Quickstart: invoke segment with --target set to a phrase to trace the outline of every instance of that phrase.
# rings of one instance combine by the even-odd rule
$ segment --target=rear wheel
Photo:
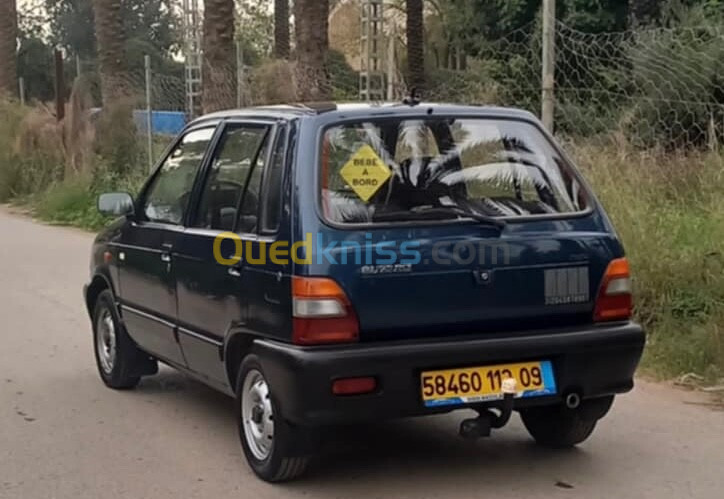
[[[108,387],[116,389],[127,389],[135,387],[139,382],[142,374],[152,373],[157,364],[143,352],[138,349],[126,332],[119,318],[114,301],[113,296],[110,291],[106,290],[99,294],[95,305],[93,319],[94,347],[97,366],[101,378]]]
[[[269,482],[279,482],[292,480],[302,475],[306,470],[309,460],[309,450],[310,434],[307,430],[291,425],[282,418],[257,356],[252,354],[247,356],[242,363],[237,380],[237,417],[241,442],[247,461],[254,472],[262,479]]]
[[[528,432],[540,445],[556,448],[565,448],[572,447],[585,441],[593,432],[597,423],[609,410],[613,401],[613,397],[602,398],[583,401],[577,409],[570,409],[563,405],[530,408],[520,412],[521,418]]]

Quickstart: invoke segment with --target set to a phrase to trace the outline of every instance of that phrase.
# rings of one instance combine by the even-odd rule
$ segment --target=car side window
[[[203,160],[207,148],[214,134],[215,126],[191,131],[185,135],[168,156],[153,180],[151,185],[147,191],[143,208],[143,212],[148,220],[179,225],[183,223],[183,219],[187,209],[189,200],[197,172]]]
[[[257,178],[266,158],[270,132],[270,127],[261,125],[229,125],[225,130],[212,161],[200,200],[195,226],[208,229],[232,231],[238,214],[244,233],[255,230],[257,222],[257,212],[259,191]]]

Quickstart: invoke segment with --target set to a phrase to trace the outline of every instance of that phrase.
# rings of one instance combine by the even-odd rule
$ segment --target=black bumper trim
[[[337,423],[365,421],[439,413],[463,407],[432,409],[424,407],[421,401],[419,375],[423,370],[430,370],[532,360],[549,360],[553,362],[558,394],[554,396],[516,400],[516,408],[534,405],[557,403],[563,393],[574,390],[587,399],[629,391],[633,386],[633,376],[643,351],[645,336],[641,327],[631,322],[573,330],[524,332],[512,336],[488,335],[432,341],[361,344],[331,347],[300,347],[270,340],[256,340],[254,345],[274,394],[285,418],[295,423],[312,426]],[[373,394],[339,398],[331,394],[331,381],[337,377],[376,376],[379,389]]]

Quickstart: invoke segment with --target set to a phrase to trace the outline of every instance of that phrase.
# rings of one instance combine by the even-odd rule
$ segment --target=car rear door
[[[259,120],[251,121],[227,121],[223,126],[218,143],[211,157],[199,195],[196,212],[189,226],[180,235],[174,250],[174,263],[177,281],[179,341],[189,368],[213,383],[225,383],[226,375],[222,361],[222,350],[225,336],[232,330],[248,328],[250,295],[264,292],[250,279],[246,278],[245,265],[247,248],[252,247],[256,256],[258,249],[262,191],[262,180],[271,157],[279,126],[272,121]],[[237,252],[237,246],[241,247],[242,260],[233,265],[223,263],[219,258],[228,259]]]
[[[135,220],[125,226],[122,233],[119,254],[121,308],[125,325],[130,335],[141,348],[165,361],[184,366],[185,362],[176,338],[176,296],[175,273],[171,256],[176,238],[182,229],[193,187],[207,148],[215,132],[215,126],[206,125],[189,130],[181,136],[147,185],[138,202]]]

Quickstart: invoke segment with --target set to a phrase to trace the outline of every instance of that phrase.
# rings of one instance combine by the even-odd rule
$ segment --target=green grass
[[[148,164],[145,152],[145,143],[128,127],[105,128],[103,141],[114,144],[114,147],[105,147],[95,144],[92,160],[92,172],[84,175],[68,173],[65,164],[65,155],[62,137],[65,131],[54,119],[39,109],[21,106],[15,102],[0,99],[0,114],[3,118],[0,122],[0,202],[9,202],[31,208],[33,214],[42,220],[52,223],[76,226],[91,230],[97,230],[110,222],[96,211],[97,196],[103,192],[124,191],[136,194],[147,176]],[[168,137],[155,137],[155,150],[160,153],[169,141]]]
[[[96,209],[97,194],[88,181],[78,179],[55,184],[45,191],[34,196],[31,200],[34,215],[45,221],[57,224],[76,226],[91,230],[97,230],[103,227],[108,221]]]
[[[590,147],[573,147],[573,153],[607,211],[624,243],[634,276],[636,316],[648,331],[648,342],[643,365],[651,372],[662,377],[672,377],[692,371],[713,381],[724,374],[724,202],[724,156],[716,153],[680,155],[627,152]]]
[[[145,173],[120,177],[108,174],[100,175],[96,179],[80,178],[71,179],[51,184],[48,188],[25,199],[25,203],[31,207],[34,215],[40,219],[54,224],[71,225],[89,230],[96,231],[108,224],[111,220],[107,217],[102,216],[97,210],[97,198],[101,193],[119,191],[136,195],[145,179]]]

